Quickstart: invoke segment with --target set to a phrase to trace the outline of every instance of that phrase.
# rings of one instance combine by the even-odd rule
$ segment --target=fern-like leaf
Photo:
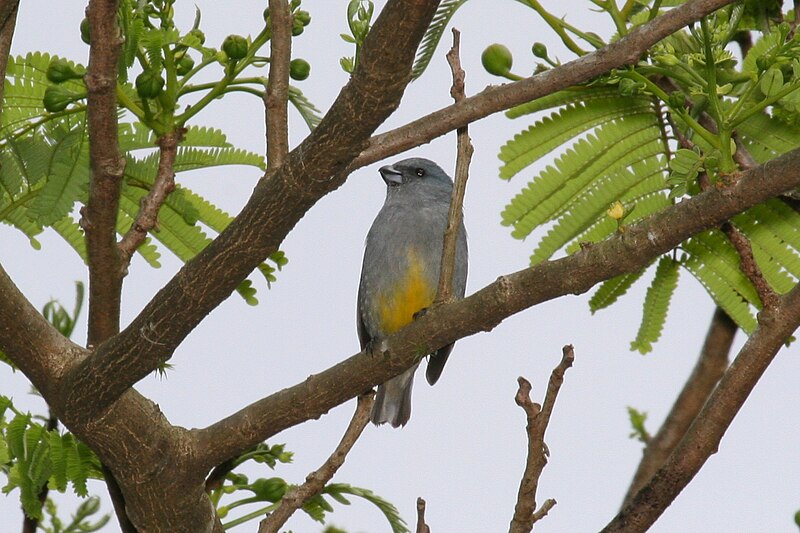
[[[514,107],[505,112],[508,118],[515,118],[545,110],[569,105],[584,104],[594,104],[598,102],[603,102],[608,99],[616,99],[620,97],[619,88],[612,86],[589,86],[585,87],[575,87],[556,92],[551,94]]]
[[[412,69],[412,79],[418,78],[425,70],[429,64],[447,26],[452,17],[455,13],[467,0],[443,0],[439,5],[421,42]]]
[[[571,139],[599,125],[616,120],[623,116],[629,116],[642,113],[653,114],[652,100],[645,97],[619,97],[607,98],[587,105],[583,102],[572,104],[538,121],[525,130],[517,134],[500,149],[499,158],[503,163],[500,169],[500,178],[509,179],[539,159]]]
[[[665,322],[671,298],[677,286],[679,274],[679,263],[668,256],[664,256],[659,261],[654,278],[647,292],[644,303],[644,310],[639,330],[635,339],[631,344],[631,350],[637,350],[644,355],[652,350],[652,344],[659,339]]]
[[[593,314],[599,310],[606,308],[614,303],[629,290],[632,285],[639,279],[640,279],[649,266],[632,273],[628,273],[619,275],[607,280],[601,284],[592,296],[589,302],[590,309]]]
[[[607,185],[608,177],[640,161],[654,157],[663,152],[659,130],[655,117],[648,115],[632,115],[624,120],[606,125],[576,143],[555,162],[555,166],[549,166],[542,172],[508,204],[502,214],[502,222],[506,225],[514,225],[513,237],[524,238],[537,226],[572,209],[572,204],[579,198]]]
[[[288,98],[301,116],[310,130],[314,130],[321,120],[320,111],[302,92],[299,88],[289,85]]]
[[[375,494],[370,490],[342,483],[330,483],[323,489],[322,494],[327,494],[332,496],[335,494],[341,497],[342,494],[348,494],[359,497],[371,503],[377,507],[386,518],[389,523],[393,533],[410,533],[406,523],[400,515],[395,506],[386,500]],[[337,501],[347,504],[348,499],[336,497]]]

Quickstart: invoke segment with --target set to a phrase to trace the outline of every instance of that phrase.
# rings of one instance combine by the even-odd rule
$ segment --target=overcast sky
[[[541,401],[549,373],[559,361],[563,344],[574,343],[577,358],[563,385],[546,439],[551,455],[539,486],[539,501],[553,497],[559,503],[536,528],[543,532],[597,531],[615,514],[641,455],[641,444],[629,438],[626,405],[649,412],[648,429],[655,431],[694,364],[715,306],[688,273],[681,272],[681,284],[672,304],[663,339],[647,357],[627,349],[637,330],[647,280],[642,280],[620,303],[591,317],[586,295],[565,297],[513,316],[491,332],[459,340],[440,382],[432,388],[418,375],[410,424],[401,430],[369,426],[334,480],[366,487],[394,503],[413,527],[416,497],[428,500],[427,520],[434,533],[507,531],[525,458],[525,415],[513,402],[519,374],[532,381],[534,400]],[[355,302],[365,235],[384,198],[385,188],[376,168],[411,155],[431,158],[452,174],[455,157],[455,135],[449,135],[426,146],[356,171],[342,188],[322,199],[301,221],[282,246],[290,261],[269,292],[257,278],[261,305],[250,308],[235,294],[214,311],[176,352],[167,379],[148,377],[136,388],[158,403],[172,424],[201,428],[257,399],[302,380],[357,352]],[[702,532],[797,531],[791,518],[800,505],[798,347],[780,353],[729,430],[717,453],[651,530],[658,532]],[[497,116],[472,125],[470,131],[475,149],[465,207],[470,253],[469,294],[504,274],[524,268],[536,240],[515,241],[499,223],[501,209],[534,173],[527,170],[508,183],[498,179],[498,147],[529,123]],[[452,23],[462,31],[462,54],[469,95],[498,80],[482,72],[479,53],[491,42],[504,42],[514,53],[519,74],[532,70],[531,42],[541,40],[562,59],[571,59],[532,10],[512,1],[473,0],[460,10]],[[37,308],[53,297],[72,305],[74,280],[87,280],[79,257],[51,232],[41,235],[42,251],[33,250],[20,232],[0,226],[0,262]],[[299,84],[309,98],[325,111],[347,79],[337,61],[353,51],[338,35],[346,30],[345,1],[305,0],[313,19],[310,27],[293,44],[296,55],[312,62],[311,78]],[[12,52],[43,50],[85,63],[88,49],[78,38],[84,3],[23,0]],[[295,452],[295,464],[280,466],[276,472],[249,469],[250,477],[279,475],[296,484],[327,458],[347,425],[356,403],[351,401],[319,419],[287,431],[272,440]],[[179,24],[190,27],[195,3],[201,10],[208,44],[218,45],[228,33],[257,34],[264,2],[178,2]],[[195,123],[222,128],[236,146],[264,151],[262,104],[251,96],[233,95],[197,117]],[[441,46],[428,72],[408,88],[400,109],[381,129],[390,129],[449,104],[450,77]],[[179,181],[234,214],[242,206],[260,174],[251,168],[227,168],[211,172],[179,175]],[[137,258],[124,285],[123,327],[181,265],[164,250],[161,269],[153,270]],[[328,521],[353,533],[389,531],[378,509],[354,498],[351,507],[338,505]],[[554,14],[607,37],[610,24],[590,10],[590,1],[542,1]],[[11,394],[19,407],[42,412],[40,400],[29,395],[26,378],[1,367],[0,393]],[[0,500],[0,530],[17,531],[21,520],[14,495]],[[321,531],[323,527],[298,514],[285,527],[297,531]],[[295,112],[290,124],[293,146],[308,132]],[[85,342],[85,320],[81,321],[75,340]],[[232,531],[256,531],[256,521]],[[104,531],[118,531],[116,521]]]

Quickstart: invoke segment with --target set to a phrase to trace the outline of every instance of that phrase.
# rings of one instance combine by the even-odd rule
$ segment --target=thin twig
[[[287,0],[269,0],[271,33],[270,44],[270,63],[269,78],[264,96],[266,131],[267,169],[279,168],[283,163],[289,151],[288,136],[288,93],[291,52],[291,38],[292,18],[289,5]]]
[[[463,203],[471,158],[474,151],[468,134],[468,128],[465,126],[457,129],[457,156],[455,174],[455,182],[448,216],[448,220],[443,243],[443,253],[436,300],[434,305],[448,302],[452,297],[452,283],[455,261],[456,244],[463,217]],[[453,28],[453,45],[446,56],[452,72],[453,82],[451,89],[451,95],[457,103],[465,98],[465,73],[461,66],[459,54],[460,44],[460,32]]]
[[[307,476],[305,482],[289,491],[282,499],[277,508],[260,523],[258,533],[277,533],[293,513],[324,488],[326,484],[343,464],[347,455],[367,425],[374,398],[370,392],[359,396],[355,413],[339,444],[331,455],[321,467]]]
[[[418,496],[416,504],[417,512],[417,516],[416,533],[431,533],[430,527],[427,524],[425,520],[426,502],[423,498],[419,497]]]
[[[690,425],[700,411],[727,367],[729,354],[738,327],[721,308],[717,307],[712,318],[698,361],[666,418],[656,434],[649,440],[628,491],[622,505],[626,505],[664,463],[686,433]]]
[[[181,129],[166,134],[158,139],[159,153],[159,162],[156,176],[148,194],[141,201],[139,211],[134,222],[118,244],[121,260],[122,275],[126,274],[132,255],[145,240],[149,232],[157,227],[159,210],[168,196],[175,188],[175,177],[174,164],[176,159],[178,146],[182,139],[183,133]]]
[[[525,411],[527,418],[528,454],[524,473],[519,488],[514,514],[510,524],[509,533],[530,533],[535,522],[546,515],[556,503],[553,499],[547,500],[540,510],[536,511],[536,495],[539,479],[546,464],[548,452],[544,439],[545,432],[549,423],[558,393],[563,381],[566,370],[572,366],[574,359],[574,350],[571,344],[562,348],[562,358],[559,364],[551,373],[543,406],[531,401],[531,383],[522,377],[518,378],[519,387],[514,400]]]

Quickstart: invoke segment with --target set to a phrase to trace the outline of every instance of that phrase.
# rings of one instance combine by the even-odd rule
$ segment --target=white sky
[[[492,332],[459,340],[441,381],[432,389],[418,376],[412,420],[403,430],[369,426],[334,480],[368,488],[394,503],[413,528],[417,495],[428,500],[427,521],[435,533],[503,531],[508,527],[525,458],[525,415],[513,402],[518,374],[532,381],[535,399],[540,402],[550,372],[560,359],[562,344],[575,344],[577,362],[567,374],[546,439],[552,456],[539,485],[539,501],[553,497],[559,502],[536,531],[551,532],[599,530],[616,512],[640,457],[641,444],[628,438],[627,405],[649,412],[648,429],[655,431],[693,366],[714,306],[689,273],[683,272],[662,340],[646,358],[627,349],[636,333],[647,280],[642,281],[616,306],[591,317],[586,296],[564,297],[508,319]],[[235,295],[209,316],[176,352],[168,379],[146,378],[136,389],[156,401],[173,424],[201,428],[253,401],[330,366],[356,352],[355,301],[365,234],[383,201],[384,186],[377,172],[380,163],[356,171],[342,188],[318,202],[282,246],[290,261],[269,292],[259,283],[261,305],[251,308]],[[800,505],[798,350],[794,348],[781,352],[737,417],[716,454],[652,529],[657,532],[797,531],[791,518]],[[471,256],[468,294],[500,276],[525,267],[535,241],[514,241],[499,223],[500,210],[534,173],[528,170],[507,184],[497,177],[499,146],[529,123],[495,116],[470,127],[475,150],[465,209]],[[502,42],[514,51],[518,74],[533,68],[530,46],[537,39],[563,59],[571,59],[533,12],[516,2],[473,1],[458,11],[453,24],[462,31],[462,53],[469,95],[498,80],[482,72],[479,53],[491,42]],[[71,306],[74,282],[87,276],[79,258],[51,232],[40,236],[44,249],[35,252],[22,234],[0,226],[0,262],[37,308],[53,297]],[[337,61],[353,51],[338,35],[346,31],[345,2],[305,0],[313,23],[294,44],[295,54],[312,62],[311,77],[298,85],[317,106],[326,110],[346,79]],[[46,50],[85,63],[88,49],[78,38],[84,3],[24,0],[12,51]],[[295,453],[295,462],[274,472],[249,469],[250,478],[279,476],[296,483],[325,460],[343,433],[356,403],[352,401],[325,416],[275,437]],[[254,97],[234,95],[199,116],[195,123],[223,128],[235,145],[262,152],[264,143],[262,106]],[[450,76],[444,57],[449,35],[427,73],[409,88],[399,110],[381,130],[395,127],[450,103]],[[179,176],[180,181],[234,214],[241,207],[260,174],[249,168],[231,168]],[[228,33],[257,34],[264,2],[198,0],[208,44],[219,44]],[[124,287],[123,325],[129,321],[180,266],[166,251],[159,271],[136,259]],[[337,504],[329,522],[353,533],[389,531],[378,509],[354,498],[349,508]],[[608,21],[590,13],[590,1],[542,2],[554,14],[607,37]],[[13,395],[18,406],[42,412],[40,400],[29,395],[25,377],[0,367],[1,393]],[[408,153],[433,159],[451,173],[454,166],[454,134]],[[0,530],[16,530],[22,526],[15,498],[0,498]],[[324,528],[298,513],[285,527],[297,531],[320,531]],[[178,3],[180,23],[188,28],[194,15],[194,3]],[[300,119],[293,112],[291,128],[293,146],[307,133]],[[76,333],[77,342],[85,341],[85,320]],[[232,531],[256,531],[256,521]],[[117,531],[116,521],[103,531]]]

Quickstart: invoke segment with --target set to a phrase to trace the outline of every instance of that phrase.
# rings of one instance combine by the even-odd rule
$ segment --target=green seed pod
[[[162,91],[165,84],[165,81],[159,72],[149,70],[143,72],[136,77],[135,84],[138,95],[142,98],[149,99],[156,98]]]
[[[46,76],[49,81],[53,83],[61,83],[73,79],[79,79],[83,77],[84,73],[82,70],[75,69],[68,61],[60,58],[53,58],[48,66],[46,73]]]
[[[499,76],[504,76],[510,72],[513,62],[513,57],[509,49],[503,45],[499,44],[492,44],[484,50],[481,56],[481,60],[484,68],[491,74]]]
[[[290,63],[290,77],[295,80],[300,81],[307,79],[310,73],[310,64],[306,60],[299,58],[293,59]]]
[[[195,63],[191,56],[187,54],[181,57],[178,61],[176,67],[176,73],[180,76],[184,76],[190,72],[194,66]]]
[[[67,106],[78,98],[78,95],[62,86],[58,85],[53,85],[46,88],[43,98],[43,105],[48,112],[54,113],[64,110]]]
[[[294,15],[294,20],[298,20],[305,26],[309,25],[311,21],[311,17],[309,12],[304,10],[298,10]]]
[[[251,490],[255,493],[257,497],[265,501],[275,502],[281,499],[287,490],[287,483],[281,478],[274,477],[267,479],[258,479],[252,483]]]
[[[294,36],[298,36],[304,32],[305,26],[301,21],[296,18],[294,18],[292,22],[292,35]]]
[[[249,46],[247,40],[241,36],[232,34],[225,38],[221,48],[227,55],[230,60],[239,60],[245,57],[247,54]]]
[[[543,59],[547,59],[548,55],[547,47],[543,43],[539,42],[535,42],[532,47],[532,53],[534,56]]]
[[[90,27],[89,23],[88,18],[83,18],[80,24],[80,32],[82,41],[87,44],[90,44]]]

